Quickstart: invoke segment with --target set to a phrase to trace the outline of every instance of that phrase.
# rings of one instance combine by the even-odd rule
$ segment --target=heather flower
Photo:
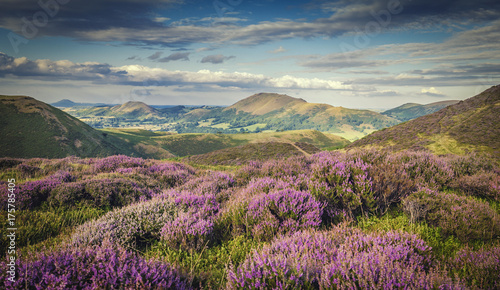
[[[145,162],[142,158],[136,158],[130,157],[123,155],[116,155],[108,157],[94,160],[96,161],[92,165],[92,169],[91,169],[93,173],[104,172],[110,172],[114,171],[119,168],[123,168],[140,167],[144,166]]]
[[[313,231],[297,232],[291,236],[279,238],[259,251],[255,251],[241,264],[237,268],[229,266],[227,289],[302,289],[307,288],[338,289],[397,289],[401,288],[420,289],[448,289],[459,288],[445,274],[433,268],[430,263],[430,249],[424,242],[414,235],[397,232],[390,232],[378,235],[365,234],[358,230],[344,227],[336,227],[327,232],[317,232]]]
[[[500,216],[491,208],[487,202],[476,200],[465,196],[461,196],[451,193],[445,193],[437,192],[426,189],[423,189],[405,198],[404,205],[411,205],[404,208],[407,214],[412,215],[416,208],[421,208],[424,213],[420,215],[428,223],[433,226],[440,227],[444,236],[453,235],[463,242],[469,242],[477,240],[487,241],[495,239],[500,236]]]
[[[130,205],[110,212],[98,219],[86,223],[78,227],[72,237],[72,244],[77,246],[100,245],[104,239],[108,239],[114,244],[135,247],[140,247],[150,243],[154,240],[159,240],[161,228],[169,221],[173,220],[173,217],[176,210],[172,202],[162,198],[153,198],[151,200]]]
[[[482,249],[475,251],[469,247],[466,247],[457,252],[454,258],[450,261],[448,266],[451,270],[452,273],[456,273],[468,286],[477,287],[481,289],[500,289],[500,246],[495,246],[488,249]]]
[[[323,212],[323,205],[306,192],[297,191],[290,189],[283,190],[257,196],[249,203],[247,215],[251,232],[255,237],[269,239],[273,237],[276,233],[291,233],[302,229],[318,227],[321,223],[321,216]]]
[[[345,157],[339,158],[338,154],[332,154],[320,153],[311,157],[315,160],[311,165],[311,179],[308,185],[311,194],[321,201],[327,203],[327,209],[326,213],[330,215],[323,218],[334,218],[333,214],[343,209],[347,212],[349,219],[353,219],[355,215],[366,213],[375,209],[375,202],[372,190],[372,183],[367,173],[369,166],[361,160],[349,160]]]
[[[4,271],[0,274],[2,289],[61,289],[65,288],[74,289],[189,289],[189,279],[183,276],[174,268],[170,265],[159,261],[147,260],[121,248],[117,249],[108,245],[77,249],[68,248],[48,254],[40,254],[33,258],[16,260],[16,268],[19,275],[14,282],[8,281]],[[1,268],[6,269],[6,262],[0,261]]]
[[[152,195],[153,191],[141,187],[136,183],[126,179],[117,178],[113,179],[93,179],[71,183],[58,184],[52,191],[49,201],[51,205],[56,207],[61,206],[74,205],[80,203],[84,203],[90,206],[102,208],[124,206],[140,200],[150,199]]]

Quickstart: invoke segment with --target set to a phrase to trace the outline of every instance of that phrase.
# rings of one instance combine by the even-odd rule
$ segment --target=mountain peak
[[[274,93],[258,93],[239,101],[224,110],[235,109],[238,111],[243,111],[249,113],[253,115],[263,115],[270,112],[286,107],[292,106],[301,103],[308,103],[304,100],[299,98],[294,98],[287,95]]]

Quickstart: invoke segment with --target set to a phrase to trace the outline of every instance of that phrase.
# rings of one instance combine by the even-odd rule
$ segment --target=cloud
[[[115,0],[90,0],[85,2],[71,1],[64,5],[58,5],[58,9],[54,16],[49,16],[48,23],[30,37],[55,36],[63,36],[88,41],[117,41],[135,45],[156,45],[172,47],[184,46],[196,43],[252,45],[279,40],[295,38],[334,37],[367,30],[384,31],[390,29],[433,29],[440,26],[453,27],[457,24],[472,25],[483,24],[500,18],[500,2],[493,0],[466,1],[462,0],[445,0],[441,1],[429,0],[398,1],[378,0],[358,2],[344,1],[322,1],[319,7],[331,16],[307,20],[283,19],[251,23],[245,19],[233,17],[215,18],[211,17],[188,19],[180,22],[166,23],[166,17],[150,11],[168,11],[173,4],[182,7],[183,0],[144,1],[130,0],[120,1],[119,6]],[[19,34],[23,34],[23,15],[30,22],[34,14],[42,10],[37,1],[25,0],[10,1],[3,2],[0,14],[0,27],[11,30]],[[400,3],[393,6],[387,3]]]
[[[98,80],[112,74],[112,67],[107,64],[103,64],[92,62],[78,63],[74,63],[68,60],[62,60],[54,61],[46,59],[39,59],[34,61],[30,60],[25,57],[17,58],[12,57],[0,52],[0,77],[10,76],[8,75],[26,77],[43,78],[47,79],[54,78],[54,80],[61,79],[94,80]],[[119,74],[122,72],[116,71],[115,74]]]
[[[39,79],[48,81],[69,80],[79,81],[90,80],[96,84],[113,85],[128,85],[144,87],[159,86],[167,87],[174,86],[185,86],[194,85],[198,87],[210,87],[242,89],[244,88],[259,89],[277,88],[284,89],[329,90],[352,90],[352,86],[339,81],[315,78],[304,78],[287,75],[280,77],[272,77],[261,74],[254,74],[242,72],[234,72],[230,73],[220,71],[200,70],[195,72],[185,71],[172,71],[160,68],[152,68],[140,65],[129,65],[118,67],[113,67],[107,64],[93,63],[89,62],[83,63],[76,63],[66,60],[57,61],[47,60],[30,60],[24,57],[18,59],[0,52],[0,77],[9,78],[21,76],[25,78]]]
[[[131,56],[126,59],[127,60],[136,60],[141,61],[142,59],[142,58],[136,55],[132,56]]]
[[[271,53],[282,53],[288,51],[281,46],[280,47],[274,50],[268,52]]]
[[[439,91],[434,87],[429,87],[431,88],[423,88],[421,89],[421,93],[424,94],[434,96],[444,96],[444,93],[443,93]]]
[[[156,61],[160,62],[167,62],[180,60],[189,61],[189,57],[190,53],[188,52],[177,52],[179,53],[174,53],[169,55],[169,56],[161,58]]]
[[[207,63],[218,64],[222,63],[227,60],[234,58],[236,57],[234,56],[226,56],[219,54],[217,55],[212,55],[206,56],[202,58],[201,63]]]
[[[160,58],[163,53],[164,52],[158,52],[160,51],[156,52],[153,54],[147,57],[148,59],[152,60],[156,60]]]

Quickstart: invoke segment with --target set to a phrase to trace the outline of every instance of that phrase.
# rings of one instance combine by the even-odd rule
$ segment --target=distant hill
[[[287,95],[283,95],[274,93],[259,93],[239,101],[223,110],[225,111],[233,109],[237,112],[241,111],[249,113],[253,115],[262,115],[285,108],[289,108],[294,106],[304,104],[308,102],[304,101],[306,100],[294,98]]]
[[[113,116],[118,117],[139,119],[161,118],[161,113],[158,109],[153,108],[142,102],[136,102],[130,101],[124,104],[115,106],[111,108],[107,114]]]
[[[0,157],[10,157],[31,158],[35,157],[58,158],[74,155],[80,157],[106,156],[116,154],[134,155],[139,156],[140,154],[124,141],[94,129],[88,125],[54,107],[27,96],[0,96],[0,132],[2,137],[0,141]]]
[[[243,99],[228,107],[206,106],[179,106],[163,108],[158,110],[140,102],[130,102],[120,106],[110,107],[80,108],[76,107],[66,109],[65,111],[98,128],[113,127],[129,127],[150,125],[154,130],[173,131],[180,133],[228,133],[274,131],[305,130],[309,129],[336,134],[350,140],[358,139],[374,131],[394,125],[401,122],[393,118],[368,110],[357,110],[323,104],[307,103],[304,99],[294,98],[286,95],[271,93],[259,93]]]
[[[438,111],[450,105],[455,104],[459,102],[458,100],[450,100],[444,101],[436,102],[424,105],[414,103],[410,103],[404,104],[400,106],[386,111],[381,114],[386,115],[398,120],[402,121],[402,122],[410,120],[433,113]]]
[[[109,104],[99,103],[80,103],[74,102],[68,99],[64,99],[54,103],[49,104],[55,107],[61,108],[78,107],[87,107],[106,106],[110,106]]]
[[[437,112],[398,125],[387,129],[375,132],[351,144],[348,148],[361,147],[383,147],[393,150],[411,149],[422,150],[429,150],[439,154],[452,153],[460,154],[470,151],[487,152],[500,159],[500,85],[496,85],[476,96],[447,107]]]

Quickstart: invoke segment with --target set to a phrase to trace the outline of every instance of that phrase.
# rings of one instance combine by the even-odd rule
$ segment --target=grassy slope
[[[180,134],[158,133],[142,130],[116,129],[108,129],[103,131],[123,139],[135,145],[142,144],[150,146],[155,146],[171,153],[177,156],[182,156],[203,154],[222,149],[230,148],[251,143],[262,143],[275,142],[288,143],[292,144],[297,142],[302,143],[309,143],[316,147],[324,149],[332,149],[341,148],[349,144],[349,141],[335,135],[311,130],[305,130],[278,132],[269,132],[238,134]],[[154,159],[163,157],[153,155]]]
[[[204,154],[189,157],[187,161],[192,163],[199,164],[222,165],[240,165],[252,160],[263,160],[286,158],[293,156],[300,156],[304,155],[304,150],[294,144],[277,142],[269,142],[265,143],[251,143],[231,148],[222,149]]]
[[[460,102],[455,100],[451,100],[449,101],[444,101],[432,103],[424,105],[412,103],[405,104],[401,106],[386,111],[381,114],[383,114],[392,117],[401,121],[407,121],[426,115],[436,112],[450,105]]]
[[[418,118],[384,130],[378,131],[348,146],[352,147],[382,147],[386,146],[393,150],[412,149],[427,149],[439,154],[446,153],[462,154],[470,150],[489,153],[500,159],[500,86],[495,86],[478,95],[429,115]]]
[[[34,157],[59,158],[73,155],[81,157],[106,156],[116,154],[140,155],[122,140],[107,135],[92,128],[86,124],[58,109],[29,97],[21,96],[0,96],[0,118],[2,139],[0,143],[0,156],[30,158]]]

